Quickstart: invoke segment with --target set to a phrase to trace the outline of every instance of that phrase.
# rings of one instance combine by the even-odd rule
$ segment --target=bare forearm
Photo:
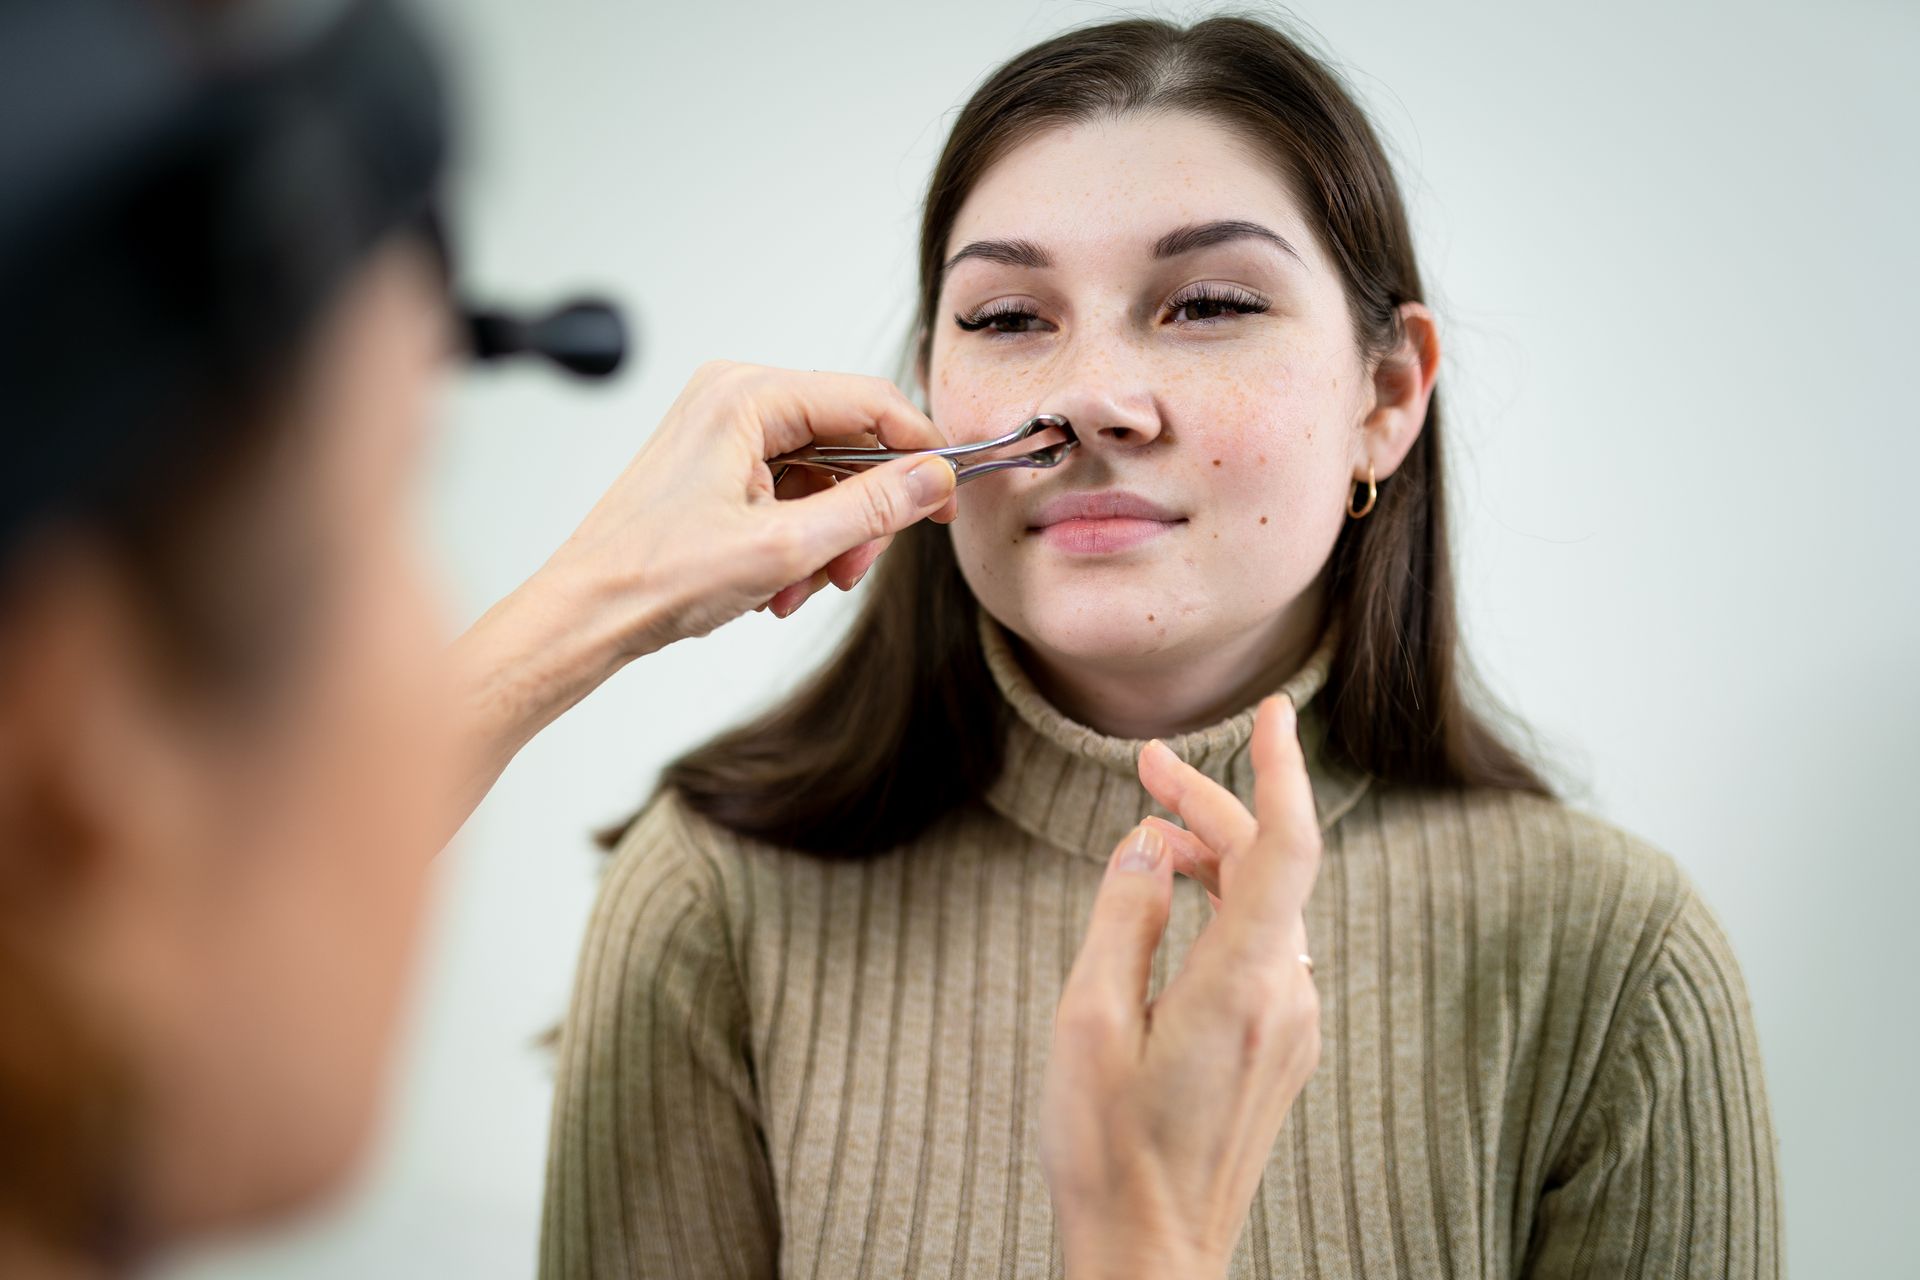
[[[447,835],[460,827],[524,744],[628,662],[678,639],[704,634],[747,611],[770,604],[784,617],[827,581],[848,589],[894,533],[926,516],[952,519],[955,471],[946,461],[906,458],[808,495],[778,493],[765,460],[823,433],[835,436],[874,434],[885,444],[908,451],[945,443],[933,425],[889,382],[868,378],[712,364],[695,376],[646,446],[549,562],[456,641],[449,654],[465,761],[451,801]]]
[[[521,749],[552,722],[594,690],[636,655],[629,645],[636,629],[615,620],[591,581],[560,564],[552,563],[495,605],[454,642],[448,653],[462,741],[463,765],[448,813],[448,835],[467,819]]]

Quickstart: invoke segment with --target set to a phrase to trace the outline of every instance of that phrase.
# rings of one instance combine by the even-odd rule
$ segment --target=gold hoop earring
[[[1377,496],[1377,489],[1375,481],[1375,472],[1373,464],[1369,463],[1367,482],[1367,496],[1365,504],[1358,510],[1353,509],[1353,497],[1351,492],[1347,509],[1350,516],[1357,519],[1364,517],[1373,509]]]

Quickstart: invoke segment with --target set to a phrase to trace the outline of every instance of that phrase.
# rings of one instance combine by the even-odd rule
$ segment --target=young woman
[[[1062,1260],[1033,1138],[1062,1095],[1041,1088],[1053,1009],[1112,842],[1150,813],[1244,821],[1255,700],[1278,689],[1296,703],[1327,857],[1304,920],[1317,961],[1323,1053],[1269,1155],[1232,1275],[1772,1276],[1780,1264],[1775,1148],[1744,982],[1715,917],[1667,855],[1562,803],[1465,700],[1449,557],[1436,376],[1441,349],[1394,178],[1365,117],[1327,69],[1279,31],[1226,17],[1188,27],[1129,20],[1061,35],[1016,57],[984,83],[958,117],[929,185],[920,248],[918,374],[932,418],[953,438],[984,439],[1042,410],[1067,416],[1080,445],[1056,470],[1000,474],[967,486],[956,523],[906,534],[880,570],[846,643],[818,674],[769,714],[683,757],[618,844],[586,946],[561,1052],[544,1253],[546,1275],[1052,1275]],[[1173,825],[1155,824],[1185,870],[1153,973],[1156,990],[1209,919],[1210,856]]]

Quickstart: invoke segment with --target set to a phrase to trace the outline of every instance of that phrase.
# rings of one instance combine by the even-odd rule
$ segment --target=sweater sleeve
[[[711,868],[677,803],[664,794],[643,811],[614,853],[591,918],[561,1039],[552,1123],[540,1264],[543,1280],[609,1280],[616,1277],[758,1277],[776,1274],[777,1217],[749,1060],[747,1010]]]
[[[1650,963],[1625,998],[1578,1121],[1542,1192],[1525,1275],[1535,1280],[1565,1277],[1682,1277],[1693,1280],[1775,1280],[1783,1268],[1777,1155],[1757,1039],[1744,981],[1720,924],[1690,885]]]

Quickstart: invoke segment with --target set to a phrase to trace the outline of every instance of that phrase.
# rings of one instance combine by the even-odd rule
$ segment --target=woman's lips
[[[1122,490],[1104,490],[1060,495],[1042,504],[1028,529],[1046,544],[1059,550],[1080,554],[1104,554],[1125,550],[1162,535],[1184,522],[1186,518],[1141,496]]]

